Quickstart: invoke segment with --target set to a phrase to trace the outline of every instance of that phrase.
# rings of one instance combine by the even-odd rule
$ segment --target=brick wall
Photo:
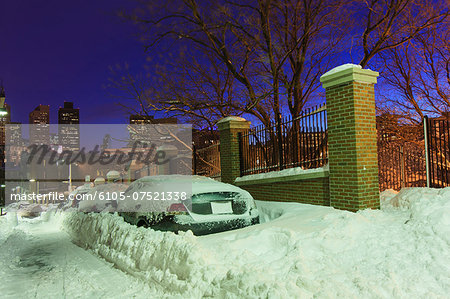
[[[268,183],[247,185],[241,185],[240,187],[246,190],[257,200],[289,201],[309,204],[329,206],[330,204],[329,189],[329,182],[328,178],[316,178],[311,179],[288,181],[284,181]],[[237,183],[238,187],[239,183]]]

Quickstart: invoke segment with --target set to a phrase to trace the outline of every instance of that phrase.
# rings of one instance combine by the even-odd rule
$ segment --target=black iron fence
[[[260,125],[253,128],[247,132],[239,135],[241,175],[261,173],[295,167],[301,167],[307,169],[320,167],[326,164],[328,160],[327,125],[326,105],[321,105],[302,111],[301,115],[293,119],[286,117],[279,123],[271,122],[269,126]]]
[[[428,174],[429,186],[434,188],[450,186],[450,138],[450,120],[448,117],[444,117],[432,119],[426,117],[424,121],[426,125],[426,141],[427,147],[428,169]]]

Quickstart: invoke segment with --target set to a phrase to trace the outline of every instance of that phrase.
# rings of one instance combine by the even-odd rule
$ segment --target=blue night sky
[[[75,1],[49,0],[42,1],[30,0],[5,0],[0,2],[0,78],[3,82],[6,94],[6,101],[11,107],[11,120],[28,123],[28,115],[38,104],[50,104],[51,123],[57,123],[57,111],[65,100],[73,101],[76,108],[80,108],[80,123],[127,123],[128,117],[124,109],[115,104],[118,100],[110,96],[110,91],[104,88],[110,75],[109,66],[127,63],[132,67],[138,67],[145,62],[144,51],[135,34],[137,31],[133,24],[124,22],[113,14],[116,10],[132,2],[124,0],[79,0]],[[131,100],[127,105],[135,105]]]

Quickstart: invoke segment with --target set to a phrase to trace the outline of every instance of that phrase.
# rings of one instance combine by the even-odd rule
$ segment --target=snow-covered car
[[[9,205],[8,204],[7,211],[10,212],[15,212],[18,216],[26,218],[34,218],[40,216],[40,215],[44,210],[48,208],[48,205],[44,205],[35,203],[25,202],[16,202]]]
[[[106,183],[108,184],[103,184],[92,187],[88,191],[84,196],[84,200],[79,201],[78,206],[78,210],[82,212],[112,212],[116,211],[121,194],[129,187],[125,184],[111,183]]]
[[[66,198],[66,201],[62,202],[59,206],[61,208],[65,209],[73,207],[78,207],[79,202],[78,198],[80,198],[85,194],[89,192],[92,188],[92,186],[90,183],[86,183],[86,184],[79,186],[74,190],[70,192]]]
[[[124,184],[111,183],[94,186],[88,183],[77,188],[69,194],[65,207],[75,208],[79,211],[84,212],[100,212],[104,211],[113,212],[117,209],[117,202],[120,197],[120,194],[124,192],[128,187],[128,185]]]
[[[156,182],[164,182],[164,186],[178,186],[183,183],[189,182],[191,188],[190,205],[179,201],[175,203],[165,200],[166,208],[165,212],[150,212],[146,211],[124,212],[120,213],[127,222],[140,226],[149,227],[156,230],[169,231],[177,232],[190,230],[196,235],[201,235],[225,231],[240,228],[259,223],[259,213],[253,198],[248,192],[238,187],[220,182],[209,178],[199,176],[179,175],[167,175],[163,176],[152,176],[144,177],[133,182],[125,192],[125,197],[130,198],[133,194],[154,191],[162,186]]]

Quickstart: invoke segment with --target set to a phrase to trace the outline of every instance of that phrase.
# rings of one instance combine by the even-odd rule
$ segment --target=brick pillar
[[[221,174],[221,181],[227,183],[234,183],[235,178],[240,176],[240,163],[239,150],[238,133],[246,132],[250,126],[250,121],[246,121],[244,118],[238,117],[227,117],[220,120],[217,124],[220,136],[220,152]]]
[[[380,73],[362,68],[358,65],[346,64],[332,70],[321,76],[320,80],[326,91],[328,130],[328,143],[330,195],[330,205],[336,208],[354,211],[367,208],[380,208],[379,197],[377,151],[377,143],[374,86]]]

